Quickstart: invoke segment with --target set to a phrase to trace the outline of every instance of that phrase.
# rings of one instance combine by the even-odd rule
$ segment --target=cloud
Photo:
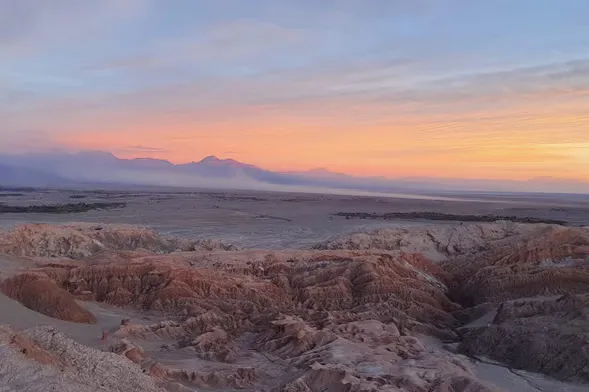
[[[31,56],[53,47],[61,47],[76,42],[82,42],[94,36],[101,36],[104,40],[115,23],[124,21],[142,14],[148,4],[148,0],[100,0],[88,3],[72,0],[56,0],[52,1],[36,0],[0,0],[0,48],[4,48],[4,55],[9,57],[18,56]]]
[[[84,66],[83,70],[93,72],[111,71],[157,73],[163,69],[188,70],[195,67],[202,71],[215,73],[220,70],[229,68],[235,71],[235,67],[257,67],[261,58],[266,58],[268,62],[281,56],[285,56],[296,47],[300,49],[304,44],[308,50],[312,50],[313,42],[304,30],[285,27],[272,22],[249,19],[240,19],[227,22],[213,24],[207,28],[190,31],[179,37],[156,39],[146,47],[126,57],[121,57],[102,63]]]
[[[7,154],[12,154],[22,152],[32,152],[45,151],[53,149],[60,149],[64,146],[59,142],[55,140],[54,135],[43,130],[37,129],[16,129],[0,128],[0,153]]]
[[[442,78],[408,87],[390,84],[417,64],[404,59],[391,64],[363,62],[353,67],[342,66],[336,72],[329,69],[300,70],[255,78],[216,78],[188,83],[175,83],[116,94],[108,92],[84,98],[43,102],[36,111],[37,127],[52,127],[56,139],[70,143],[108,143],[99,147],[116,148],[123,136],[128,146],[135,146],[133,140],[146,140],[149,146],[159,146],[164,140],[162,129],[166,129],[166,153],[172,155],[193,141],[218,151],[227,150],[227,139],[237,144],[245,156],[252,153],[252,144],[272,139],[286,141],[307,151],[324,150],[324,154],[350,154],[372,161],[372,145],[394,144],[389,155],[414,161],[420,150],[422,157],[444,156],[456,162],[507,163],[557,162],[563,155],[529,150],[531,145],[553,141],[557,129],[563,142],[589,142],[589,135],[584,127],[589,115],[583,109],[583,97],[573,93],[558,81],[567,72],[583,86],[585,62],[560,62],[538,67],[524,67],[450,78]],[[337,86],[348,86],[368,80],[377,87],[342,92]],[[26,125],[32,120],[27,116],[12,116]],[[506,92],[499,85],[503,81],[511,88]],[[377,161],[384,166],[385,156],[380,156]],[[547,84],[547,79],[556,79],[555,83]],[[389,165],[396,161],[390,158]]]
[[[589,97],[589,61],[555,63],[541,67],[516,69],[439,79],[407,85],[401,80],[416,65],[407,59],[389,64],[376,62],[357,67],[292,72],[237,78],[214,77],[193,81],[166,83],[156,86],[141,86],[126,92],[101,92],[84,97],[36,99],[35,105],[41,117],[59,116],[66,111],[71,118],[87,119],[86,124],[94,123],[95,117],[121,124],[136,120],[137,116],[150,117],[168,117],[172,121],[196,120],[226,122],[231,120],[223,112],[234,113],[244,117],[287,115],[328,119],[336,113],[344,114],[352,121],[383,123],[389,121],[400,123],[417,121],[430,127],[430,132],[435,132],[435,124],[443,121],[446,129],[464,127],[466,122],[478,121],[485,123],[510,121],[514,124],[533,124],[535,113],[543,104],[542,113],[569,111],[572,115]],[[540,129],[547,124],[537,124]]]
[[[437,97],[443,97],[445,92],[449,92],[453,98],[499,97],[504,96],[508,97],[547,92],[576,93],[574,92],[589,93],[589,58],[582,58],[575,60],[570,60],[528,67],[521,67],[461,75],[454,77],[431,80],[417,86],[423,91],[424,95],[431,94]]]
[[[122,58],[103,63],[91,65],[85,65],[81,67],[81,71],[93,73],[98,72],[113,71],[136,70],[145,69],[157,66],[159,60],[158,60],[156,56],[144,55],[137,55],[132,57]]]
[[[207,54],[230,53],[230,57],[237,55],[254,55],[274,49],[288,47],[289,45],[298,44],[305,42],[307,37],[304,30],[289,28],[271,22],[248,19],[241,19],[232,21],[227,23],[219,24],[214,26],[203,34],[203,38],[196,45],[196,49],[201,49]]]
[[[174,83],[142,89],[113,97],[131,104],[154,105],[162,110],[186,107],[189,111],[199,106],[264,105],[288,105],[300,102],[317,102],[333,100],[346,100],[365,105],[385,104],[406,106],[411,105],[421,114],[430,109],[442,108],[446,110],[453,105],[466,104],[468,109],[478,106],[495,106],[501,103],[511,104],[520,100],[576,98],[589,97],[589,60],[585,59],[572,62],[555,63],[538,67],[527,67],[476,74],[467,74],[449,78],[433,79],[408,85],[402,80],[417,64],[411,59],[400,59],[386,63],[366,64],[362,68],[328,67],[308,73],[304,71],[232,78],[213,77],[189,83]]]

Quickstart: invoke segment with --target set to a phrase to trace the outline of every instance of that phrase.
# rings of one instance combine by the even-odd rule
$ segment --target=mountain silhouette
[[[589,193],[589,182],[562,179],[538,178],[524,181],[412,177],[408,178],[389,179],[382,177],[361,177],[333,172],[323,168],[317,168],[306,171],[276,172],[228,158],[224,159],[212,154],[198,161],[180,164],[175,164],[165,160],[150,158],[121,159],[109,152],[99,151],[82,151],[77,153],[57,152],[0,156],[0,186],[49,186],[106,184],[125,185],[150,185],[196,187],[214,187],[244,189],[281,190],[312,189],[328,191],[332,189],[371,192],[404,193],[471,191],[522,192],[544,191],[559,193]]]

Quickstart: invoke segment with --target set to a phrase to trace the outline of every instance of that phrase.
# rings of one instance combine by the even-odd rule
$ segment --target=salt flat
[[[198,238],[211,237],[244,247],[276,249],[309,247],[332,236],[355,231],[364,231],[381,227],[444,224],[438,221],[387,221],[349,220],[331,215],[340,212],[363,212],[380,214],[390,212],[435,212],[451,214],[487,214],[562,220],[574,225],[589,225],[589,196],[536,195],[532,194],[512,195],[451,195],[450,201],[447,194],[437,201],[433,195],[421,200],[410,195],[405,198],[258,192],[232,191],[184,191],[159,189],[147,191],[100,191],[58,190],[23,192],[17,196],[0,197],[0,201],[8,205],[30,205],[70,203],[117,202],[127,203],[127,207],[111,210],[97,210],[72,214],[0,214],[0,227],[32,222],[55,223],[74,222],[123,223],[150,227],[164,234]]]

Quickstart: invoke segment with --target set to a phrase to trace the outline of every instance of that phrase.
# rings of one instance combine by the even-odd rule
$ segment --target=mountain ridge
[[[589,182],[545,177],[520,181],[510,180],[463,179],[425,177],[407,177],[394,179],[374,176],[364,177],[335,172],[325,168],[315,168],[305,171],[273,171],[230,158],[220,158],[215,155],[209,155],[198,161],[176,164],[167,160],[145,157],[127,159],[118,157],[111,152],[90,150],[72,153],[57,152],[14,155],[0,155],[0,185],[53,186],[82,184],[153,185],[157,186],[212,187],[239,189],[280,190],[296,190],[290,188],[310,188],[323,191],[338,190],[387,193],[410,192],[417,193],[473,191],[508,192],[544,192],[589,194]]]

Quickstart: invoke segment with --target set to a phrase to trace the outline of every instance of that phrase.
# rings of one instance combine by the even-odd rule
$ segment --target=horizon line
[[[21,156],[51,154],[63,154],[74,155],[82,153],[96,153],[109,154],[119,160],[129,161],[136,160],[151,160],[155,161],[166,162],[174,166],[187,165],[193,163],[200,163],[204,161],[208,158],[214,158],[219,161],[232,161],[245,166],[253,167],[258,169],[277,173],[290,174],[306,174],[315,171],[324,171],[332,175],[342,175],[357,179],[369,179],[394,181],[395,180],[454,180],[522,183],[540,180],[542,179],[557,182],[562,181],[589,184],[589,179],[545,176],[530,177],[525,179],[517,179],[473,177],[446,177],[424,176],[410,176],[390,177],[379,175],[358,175],[341,172],[333,171],[326,167],[314,167],[309,169],[301,170],[287,169],[289,170],[279,170],[267,169],[263,167],[238,160],[230,157],[226,158],[221,158],[215,153],[205,155],[199,160],[195,160],[175,163],[168,159],[157,158],[150,156],[140,156],[129,158],[121,157],[121,154],[112,151],[96,149],[80,150],[54,149],[43,151],[25,152],[14,154],[0,154],[0,156]]]

